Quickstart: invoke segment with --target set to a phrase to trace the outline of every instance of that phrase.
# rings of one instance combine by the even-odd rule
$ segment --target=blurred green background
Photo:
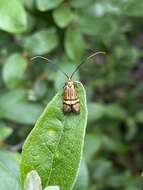
[[[82,81],[86,90],[89,113],[83,160],[78,180],[73,190],[143,190],[143,180],[141,176],[143,165],[143,97],[143,0],[50,0],[0,0],[0,109],[0,184],[1,190],[7,190],[4,180],[10,189],[12,189],[13,178],[18,176],[19,171],[17,162],[21,156],[15,152],[20,152],[23,143],[43,109],[52,98],[58,90],[62,88],[66,80],[65,76],[58,70],[58,65],[66,72],[70,74],[76,66],[85,57],[96,51],[105,51],[106,55],[99,55],[91,61],[86,62],[74,78]],[[29,59],[36,55],[42,55],[53,60],[55,63],[47,63],[40,59],[32,61]]]

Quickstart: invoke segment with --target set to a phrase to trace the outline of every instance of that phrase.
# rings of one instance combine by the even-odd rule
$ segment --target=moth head
[[[73,81],[70,79],[66,82],[66,86],[67,84],[69,88],[70,86],[70,89],[73,85]]]

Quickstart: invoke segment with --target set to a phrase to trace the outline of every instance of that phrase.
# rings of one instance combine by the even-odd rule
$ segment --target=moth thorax
[[[66,84],[70,89],[73,85],[73,82],[70,78],[66,83]]]

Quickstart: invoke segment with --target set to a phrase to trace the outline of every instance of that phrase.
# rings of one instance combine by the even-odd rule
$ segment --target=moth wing
[[[67,112],[67,113],[72,111],[71,105],[64,104],[63,107],[63,111],[66,112]]]
[[[77,114],[80,110],[80,103],[78,101],[77,103],[72,105],[72,110],[73,112],[77,112]]]

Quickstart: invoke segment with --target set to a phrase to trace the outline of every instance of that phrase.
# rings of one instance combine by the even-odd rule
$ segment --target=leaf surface
[[[23,58],[20,54],[16,53],[14,54],[12,54],[7,60],[3,68],[3,79],[5,83],[9,88],[13,88],[17,87],[20,82],[22,79],[25,71],[27,67],[27,63],[26,59]]]
[[[49,10],[55,8],[60,5],[60,3],[64,0],[41,0],[43,1],[39,0],[36,0],[37,7],[40,11],[44,11]]]
[[[37,119],[41,113],[42,111],[42,107],[40,104],[36,103],[32,103],[25,100],[26,96],[26,92],[22,90],[18,90],[16,91],[12,91],[4,93],[0,96],[0,101],[1,109],[3,112],[3,113],[2,117],[16,122],[18,123],[27,124],[34,124]]]
[[[41,54],[49,53],[50,52],[57,47],[58,43],[58,37],[56,33],[56,30],[53,28],[49,29],[43,29],[39,31],[38,31],[31,35],[26,37],[24,41],[24,46],[27,51],[32,55]]]
[[[75,81],[75,85],[80,101],[81,108],[80,110],[80,114],[73,114],[75,113],[65,114],[63,112],[63,91],[59,92],[48,105],[34,127],[27,139],[23,147],[22,155],[21,172],[21,178],[23,182],[28,172],[32,170],[36,170],[41,178],[43,187],[56,185],[60,187],[60,190],[66,190],[71,189],[75,181],[77,174],[78,169],[82,154],[83,146],[87,117],[87,113],[85,92],[83,87],[81,83]]]
[[[41,184],[41,180],[37,172],[36,171],[32,171],[28,173],[26,177],[26,179],[24,185],[24,190],[42,190]]]
[[[22,190],[20,186],[19,177],[19,155],[17,154],[6,151],[0,151],[0,190]]]
[[[8,32],[15,33],[20,33],[24,31],[25,31],[27,23],[26,17],[26,13],[23,6],[22,5],[20,1],[14,0],[0,0],[0,28]]]
[[[70,8],[71,7],[65,6],[67,5],[63,5],[59,7],[53,11],[53,17],[57,25],[62,28],[66,27],[72,20],[73,18],[73,14]]]

